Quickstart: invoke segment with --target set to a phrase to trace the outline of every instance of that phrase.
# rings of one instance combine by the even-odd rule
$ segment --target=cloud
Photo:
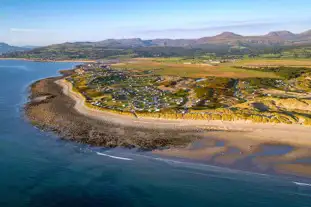
[[[49,32],[51,31],[39,29],[27,28],[10,28],[10,32],[19,33],[32,33],[45,32]]]
[[[268,29],[272,27],[283,27],[287,25],[300,24],[311,21],[309,20],[311,19],[295,20],[279,20],[275,21],[267,19],[264,19],[260,20],[253,20],[231,21],[211,21],[203,22],[199,23],[203,26],[192,26],[188,25],[182,28],[178,28],[156,29],[149,29],[137,31],[140,33],[155,34],[164,33],[168,32],[169,33],[196,32],[203,32],[220,31],[245,30],[264,29]],[[192,24],[195,25],[199,25],[197,24]]]
[[[223,25],[207,26],[203,27],[199,27],[181,28],[172,28],[166,29],[152,30],[148,30],[140,31],[141,32],[148,33],[152,33],[171,32],[199,32],[210,31],[221,30],[225,31],[237,29],[246,29],[250,28],[259,27],[271,26],[279,24],[280,23],[270,22],[263,22],[259,23],[242,23]]]

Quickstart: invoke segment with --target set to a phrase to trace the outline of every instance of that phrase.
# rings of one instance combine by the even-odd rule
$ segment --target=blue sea
[[[259,174],[243,171],[235,170],[182,160],[177,160],[158,157],[147,153],[121,149],[107,150],[60,140],[57,136],[47,132],[40,131],[25,120],[23,112],[23,105],[27,100],[30,84],[38,79],[58,75],[58,70],[72,68],[76,63],[47,63],[6,60],[1,60],[0,65],[0,207],[22,207],[26,206],[37,207],[68,206],[76,207],[85,206],[89,207],[106,206],[126,207],[137,206],[146,206],[211,207],[311,207],[311,182],[293,177]]]

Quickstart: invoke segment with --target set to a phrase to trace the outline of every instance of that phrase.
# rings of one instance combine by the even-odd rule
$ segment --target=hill
[[[273,45],[293,45],[301,43],[303,41],[308,41],[311,45],[311,29],[310,31],[304,32],[300,34],[295,34],[291,32],[287,31],[277,31],[271,32],[265,35],[259,36],[244,36],[230,32],[224,32],[218,35],[210,37],[205,37],[197,39],[161,39],[143,40],[139,38],[127,39],[110,39],[93,43],[89,43],[98,46],[114,48],[131,48],[156,46],[179,47],[194,47],[199,48],[207,44],[228,44],[233,46],[243,44],[248,45],[252,45],[254,44],[270,46]]]
[[[311,46],[311,30],[299,34],[295,34],[288,31],[277,31],[271,32],[265,35],[257,36],[244,36],[230,32],[224,32],[218,35],[210,37],[206,37],[195,39],[158,39],[144,40],[139,38],[125,39],[111,39],[95,42],[78,42],[58,44],[37,48],[27,51],[23,51],[17,48],[14,52],[2,55],[2,57],[28,58],[41,59],[61,60],[68,59],[96,59],[109,58],[132,57],[159,57],[194,56],[208,53],[212,53],[218,56],[233,55],[242,55],[249,54],[253,55],[264,54],[279,53],[285,49],[290,48],[294,48],[304,46]]]
[[[20,51],[30,50],[28,48],[20,47],[12,46],[5,43],[0,43],[0,54],[11,52]]]

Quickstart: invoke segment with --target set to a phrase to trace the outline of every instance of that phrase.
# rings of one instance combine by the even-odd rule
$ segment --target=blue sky
[[[0,0],[0,41],[15,45],[43,45],[73,41],[95,41],[110,38],[128,38],[139,37],[144,39],[155,38],[195,38],[214,35],[224,31],[230,31],[245,35],[265,34],[270,31],[279,30],[289,30],[296,33],[311,29],[311,0],[203,0],[79,0]]]

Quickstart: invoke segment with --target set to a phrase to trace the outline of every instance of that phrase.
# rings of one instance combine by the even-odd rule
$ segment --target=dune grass
[[[242,60],[236,63],[236,66],[277,66],[296,67],[306,67],[311,68],[311,59],[244,59],[246,60]]]

